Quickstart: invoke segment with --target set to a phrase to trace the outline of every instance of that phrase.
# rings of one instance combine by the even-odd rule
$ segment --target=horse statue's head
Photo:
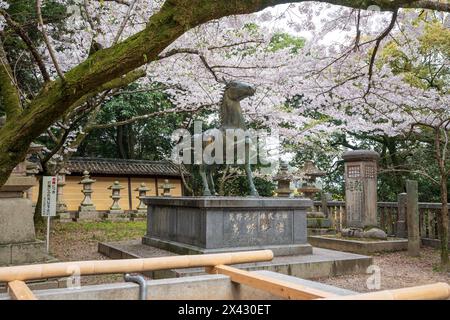
[[[240,101],[247,97],[251,96],[255,94],[256,90],[252,85],[241,82],[235,81],[231,81],[226,84],[226,85],[224,93],[229,99],[237,101]]]

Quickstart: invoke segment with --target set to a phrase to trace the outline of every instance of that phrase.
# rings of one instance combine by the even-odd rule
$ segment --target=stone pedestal
[[[275,255],[289,255],[308,254],[312,253],[312,248],[307,242],[306,209],[312,205],[312,201],[308,199],[280,198],[211,197],[173,197],[169,198],[155,197],[148,197],[143,200],[148,207],[147,220],[147,234],[141,241],[145,244],[182,254],[216,253],[221,252],[267,249],[273,250]]]
[[[0,189],[0,266],[11,265],[35,263],[36,262],[43,262],[51,259],[46,252],[45,242],[36,239],[33,218],[33,209],[32,202],[28,199],[24,198],[24,192],[36,184],[36,178],[28,176],[21,176],[13,174]]]

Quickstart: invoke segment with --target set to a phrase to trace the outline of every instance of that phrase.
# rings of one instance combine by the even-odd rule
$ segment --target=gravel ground
[[[56,221],[52,223],[50,239],[50,249],[51,255],[60,261],[97,260],[107,260],[108,258],[98,252],[98,242],[109,241],[118,241],[132,239],[141,239],[146,230],[146,221],[124,222],[113,222],[109,221],[99,222],[63,222]],[[83,276],[81,279],[81,285],[88,285],[104,283],[123,282],[123,275],[103,275],[99,276]],[[38,238],[45,239],[45,234],[43,229],[38,232]]]
[[[139,240],[145,234],[146,226],[146,221],[126,222],[76,222],[62,223],[55,221],[52,226],[50,247],[52,255],[60,261],[91,260],[104,260],[108,258],[97,252],[98,241],[108,241]],[[442,273],[437,271],[439,263],[439,251],[431,248],[422,248],[420,257],[416,258],[407,256],[406,252],[390,253],[374,256],[374,265],[379,267],[380,273],[380,290],[407,287],[439,282],[445,282],[450,283],[450,273]],[[359,292],[369,292],[366,282],[372,274],[361,274],[318,279],[313,279],[320,282]],[[122,275],[106,275],[104,276],[91,276],[82,278],[82,285],[122,281]],[[39,237],[44,239],[44,232],[39,232]]]
[[[390,253],[374,256],[373,262],[376,267],[372,270],[379,270],[380,288],[376,290],[392,289],[422,285],[439,282],[446,282],[450,284],[450,273],[442,273],[437,271],[440,259],[439,250],[430,248],[421,248],[421,257],[409,257],[406,252],[400,252]],[[342,276],[329,278],[315,279],[320,282],[359,292],[368,292],[373,290],[368,289],[367,282],[370,277],[369,285],[374,283],[373,271],[369,274]]]

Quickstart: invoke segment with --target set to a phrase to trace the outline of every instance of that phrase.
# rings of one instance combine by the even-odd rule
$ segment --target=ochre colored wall
[[[92,197],[93,202],[97,210],[109,210],[112,203],[111,194],[111,190],[107,188],[112,185],[117,180],[125,188],[121,190],[121,195],[122,197],[119,202],[122,209],[129,210],[128,183],[128,177],[106,177],[92,176],[90,177],[96,181],[92,186],[93,190]],[[82,187],[79,183],[83,177],[77,176],[66,176],[66,184],[63,190],[63,196],[69,211],[76,211],[78,208],[84,196],[81,191]],[[147,193],[148,196],[155,196],[155,178],[142,177],[131,177],[131,193],[132,209],[136,209],[139,201],[136,197],[138,196],[138,191],[134,191],[143,181],[150,190]],[[182,184],[181,179],[177,179],[175,178],[168,181],[176,187],[170,191],[172,196],[182,196]],[[37,203],[38,191],[38,185],[37,185],[31,189],[31,195],[33,203]],[[164,183],[165,178],[158,178],[158,186]],[[162,194],[162,189],[158,189],[158,194]]]

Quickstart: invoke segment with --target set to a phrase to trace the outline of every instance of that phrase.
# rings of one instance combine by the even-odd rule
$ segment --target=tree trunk
[[[440,184],[441,202],[441,211],[438,217],[438,228],[439,236],[441,244],[441,265],[442,271],[450,271],[448,244],[449,219],[448,214],[448,191],[447,182],[448,176],[445,174],[441,176]]]
[[[42,226],[44,225],[44,220],[41,213],[42,213],[42,198],[43,194],[42,190],[43,184],[43,176],[48,175],[46,174],[48,173],[44,172],[41,174],[43,175],[39,177],[39,184],[38,197],[35,209],[34,215],[34,219],[35,229],[37,229]]]

